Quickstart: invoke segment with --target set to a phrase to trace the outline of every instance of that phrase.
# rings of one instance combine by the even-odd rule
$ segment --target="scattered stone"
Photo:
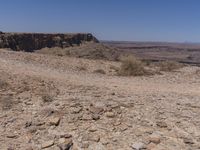
[[[61,144],[65,142],[66,141],[65,138],[60,138],[58,141],[59,144]]]
[[[29,101],[26,101],[25,104],[28,105],[33,105],[33,102]]]
[[[85,121],[92,120],[92,119],[91,115],[85,114],[84,113],[81,119]]]
[[[118,140],[115,138],[112,139],[113,142],[117,142]]]
[[[27,121],[25,124],[25,128],[30,127],[32,125],[32,121]]]
[[[92,114],[92,119],[95,120],[99,120],[100,119],[100,115],[96,114]]]
[[[147,145],[146,148],[147,150],[151,150],[155,148],[156,146],[156,144],[152,143],[151,143]]]
[[[7,138],[17,138],[17,135],[15,134],[9,134],[8,133]]]
[[[158,127],[163,128],[167,128],[167,124],[166,123],[162,121],[158,121],[156,124]]]
[[[32,127],[28,128],[28,132],[33,134],[34,133],[38,130],[38,127],[34,126],[30,126]]]
[[[110,104],[110,107],[113,109],[119,108],[120,107],[119,104],[115,103],[111,103],[113,104]]]
[[[96,134],[94,135],[90,135],[88,140],[90,141],[99,142],[100,140],[100,136]]]
[[[113,147],[105,148],[104,144],[103,146],[102,143],[93,143],[91,144],[90,144],[87,150],[115,150]],[[118,150],[119,150],[119,149],[118,148]]]
[[[159,144],[161,142],[160,137],[156,136],[153,136],[149,138],[149,141],[155,144]]]
[[[68,150],[73,146],[73,142],[72,139],[65,139],[65,141],[63,141],[63,143],[58,144],[58,146],[60,149],[61,150]]]
[[[111,93],[112,96],[113,94],[113,96],[117,94],[113,93],[115,92]]]
[[[82,111],[82,107],[73,107],[71,111],[72,114],[77,114],[81,112]]]
[[[89,128],[90,133],[91,132],[93,132],[97,131],[97,128],[93,126]]]
[[[136,142],[138,143],[134,143],[131,147],[134,149],[132,150],[141,150],[145,148],[145,144],[141,142]]]
[[[47,141],[42,144],[41,147],[43,149],[50,147],[54,145],[54,141],[52,140],[48,141]]]
[[[60,138],[71,138],[73,136],[70,134],[64,134],[60,135]]]
[[[105,113],[106,117],[110,118],[114,118],[115,116],[116,115],[112,112],[107,112]]]
[[[71,102],[70,107],[80,107],[81,104],[79,103],[72,103]]]
[[[36,120],[31,124],[37,126],[41,126],[45,124],[45,122],[38,119]]]
[[[88,148],[89,146],[89,142],[85,141],[83,141],[81,145],[81,148]]]
[[[29,147],[28,147],[24,150],[34,150],[31,146]]]
[[[60,122],[60,118],[58,117],[52,117],[51,119],[50,117],[49,124],[52,125],[58,126]]]
[[[107,139],[101,138],[100,142],[104,145],[108,145],[109,143]]]
[[[91,113],[96,114],[102,114],[104,110],[102,107],[96,107],[91,104],[91,105],[89,109]]]
[[[183,138],[183,142],[186,144],[190,144],[188,145],[194,144],[193,140],[189,138],[185,138],[184,140]]]
[[[117,121],[113,123],[114,126],[118,126],[122,124],[121,123],[120,121]]]

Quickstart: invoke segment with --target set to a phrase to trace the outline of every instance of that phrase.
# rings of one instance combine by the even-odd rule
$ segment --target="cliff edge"
[[[42,33],[8,33],[0,32],[0,48],[9,48],[15,51],[21,51],[32,52],[46,47],[50,48],[57,47],[63,48],[70,47],[75,45],[76,46],[81,44],[85,42],[92,42],[97,43],[99,42],[92,34],[88,33],[67,34],[55,33],[56,34]]]

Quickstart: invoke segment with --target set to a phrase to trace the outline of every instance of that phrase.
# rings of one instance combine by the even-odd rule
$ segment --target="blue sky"
[[[98,38],[102,40],[113,40],[136,41],[158,41],[181,42],[200,42],[200,0],[0,0],[0,30],[4,31],[25,32],[89,32],[94,34]]]

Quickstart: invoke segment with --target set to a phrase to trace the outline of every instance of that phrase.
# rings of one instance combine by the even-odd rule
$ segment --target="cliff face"
[[[50,48],[55,47],[59,47],[64,48],[69,47],[75,45],[79,45],[84,42],[88,42],[91,41],[97,43],[98,43],[98,41],[92,34],[88,33],[84,34],[80,33],[76,34],[55,34],[35,33],[6,33],[0,32],[0,48],[11,48],[12,50],[19,51],[23,50],[24,51],[31,52],[35,50],[38,50],[46,47]]]

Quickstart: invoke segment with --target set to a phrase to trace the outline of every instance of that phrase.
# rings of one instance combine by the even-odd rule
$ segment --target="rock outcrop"
[[[38,33],[8,33],[0,32],[0,48],[9,48],[16,51],[22,51],[33,52],[34,50],[38,50],[46,47],[50,48],[55,47],[59,47],[63,48],[70,47],[74,45],[79,45],[84,42],[89,42],[89,41],[93,42],[98,43],[98,41],[92,34],[88,33],[67,34],[62,34],[58,33],[54,34]]]

